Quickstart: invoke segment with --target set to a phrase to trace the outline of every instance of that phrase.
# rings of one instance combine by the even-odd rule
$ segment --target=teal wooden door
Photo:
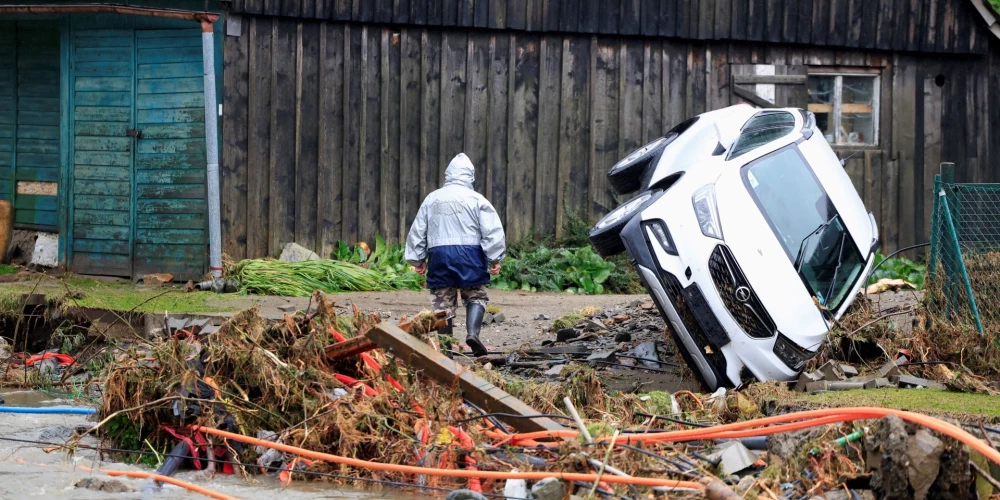
[[[207,252],[205,115],[204,104],[201,30],[137,30],[137,128],[143,133],[136,146],[136,196],[135,273],[138,277],[148,273],[168,272],[181,279],[198,279],[206,272]]]
[[[74,131],[73,250],[71,268],[78,272],[136,277],[151,273],[172,273],[176,279],[197,279],[205,273],[207,260],[207,229],[206,225],[204,111],[200,30],[74,30]]]
[[[126,134],[132,126],[134,109],[134,30],[74,30],[72,34],[72,86],[73,120],[72,190],[71,270],[79,273],[132,277],[133,171],[133,139]]]
[[[57,228],[58,200],[58,185],[60,174],[60,41],[59,24],[49,21],[0,22],[0,198],[14,203],[15,227],[54,232]]]

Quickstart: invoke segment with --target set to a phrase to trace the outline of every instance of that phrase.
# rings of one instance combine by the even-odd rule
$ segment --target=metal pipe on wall
[[[205,124],[207,175],[207,200],[209,220],[210,257],[209,261],[210,269],[214,278],[218,279],[222,277],[222,257],[221,218],[218,137],[218,117],[215,72],[213,22],[204,18],[201,22],[202,30],[204,78]]]

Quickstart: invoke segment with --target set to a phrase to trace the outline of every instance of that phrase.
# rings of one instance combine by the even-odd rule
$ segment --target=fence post
[[[984,331],[978,309],[962,254],[956,231],[949,208],[947,197],[942,190],[939,196],[942,202],[942,208],[949,230],[956,255],[956,259],[959,266],[972,313],[975,319],[976,327],[981,335]]]
[[[940,165],[940,170],[941,180],[942,184],[953,184],[954,182],[955,164],[952,162],[942,162]]]
[[[935,280],[936,263],[938,251],[939,238],[938,234],[939,230],[940,202],[938,195],[942,188],[941,183],[941,173],[935,176],[932,197],[932,203],[933,203],[930,240],[931,243],[929,257],[927,283],[933,286]]]

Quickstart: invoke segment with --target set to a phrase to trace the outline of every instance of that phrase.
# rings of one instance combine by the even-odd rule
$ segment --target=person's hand
[[[498,275],[501,269],[501,265],[499,262],[492,264],[489,269],[489,274],[494,275]]]
[[[422,263],[419,265],[411,268],[415,271],[415,272],[423,276],[427,275],[426,274],[426,263]]]

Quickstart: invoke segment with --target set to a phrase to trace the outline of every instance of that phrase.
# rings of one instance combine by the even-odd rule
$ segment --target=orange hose
[[[220,500],[238,500],[237,498],[210,490],[206,488],[168,476],[142,471],[132,471],[112,470],[98,469],[103,472],[113,477],[123,476],[143,479],[150,478],[160,482],[175,485],[196,493]],[[81,469],[88,471],[94,470],[81,465]]]
[[[430,476],[493,479],[513,479],[538,480],[554,477],[568,481],[578,481],[593,482],[599,479],[596,474],[563,473],[555,472],[521,472],[517,473],[492,471],[448,470],[432,468],[380,463],[323,453],[259,439],[203,426],[195,426],[196,430],[224,438],[264,447],[339,464],[376,470],[398,472],[406,474],[422,474]],[[680,488],[702,490],[702,486],[697,482],[641,477],[604,476],[600,478],[610,483],[630,484],[639,486]]]

